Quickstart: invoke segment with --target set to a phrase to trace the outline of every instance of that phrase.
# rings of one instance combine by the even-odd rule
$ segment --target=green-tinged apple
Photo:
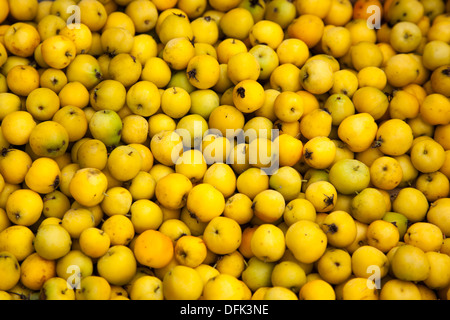
[[[208,124],[206,120],[201,115],[197,114],[188,114],[179,120],[177,124],[176,131],[183,139],[183,146],[190,149],[193,148],[200,148],[201,143],[204,135],[208,129]]]
[[[359,160],[346,158],[347,159],[342,159],[333,164],[329,172],[329,179],[331,183],[335,186],[338,192],[346,195],[353,194],[359,192],[369,186],[370,180],[370,175],[368,166]]]
[[[255,57],[259,64],[260,70],[259,79],[264,80],[269,79],[272,72],[279,64],[279,59],[276,51],[267,45],[263,44],[259,44],[250,48],[249,52]]]
[[[342,93],[336,93],[329,96],[325,102],[324,107],[331,114],[332,120],[332,125],[337,126],[343,121],[346,117],[355,113],[355,108],[353,103],[349,96]]]
[[[131,111],[135,114],[140,116],[147,117],[151,116],[156,113],[159,109],[161,104],[161,95],[159,92],[158,88],[154,83],[150,81],[143,80],[135,83],[127,90],[126,95],[126,104]]]
[[[65,279],[58,277],[54,277],[47,280],[46,281],[40,291],[39,299],[42,300],[75,300],[75,291],[70,287]]]
[[[307,60],[300,70],[300,81],[304,89],[309,92],[313,94],[322,94],[330,90],[334,83],[334,74],[331,64],[323,60],[319,59],[310,59],[312,60]]]
[[[254,291],[261,287],[271,287],[271,275],[274,268],[276,264],[275,262],[265,262],[261,260],[256,257],[251,257],[248,262],[248,265],[242,273],[242,279],[247,286],[253,291]]]
[[[69,146],[69,135],[67,131],[64,126],[57,122],[52,120],[41,122],[34,127],[30,134],[29,141],[29,145],[32,151],[36,156],[55,158],[64,154]]]
[[[377,188],[367,187],[360,192],[355,196],[351,199],[351,213],[354,218],[359,221],[363,223],[369,224],[376,220],[382,219],[385,213],[387,212],[386,207],[387,207],[385,197]]]
[[[70,285],[75,286],[82,278],[93,274],[94,264],[91,258],[86,255],[80,250],[71,250],[68,254],[57,260],[56,266],[56,270],[57,276],[64,279],[68,281]]]
[[[265,12],[266,8],[266,2],[263,0],[243,0],[239,5],[239,7],[247,9],[251,14],[255,23],[263,19],[264,19]]]
[[[179,87],[185,89],[188,93],[192,93],[192,92],[197,89],[190,83],[185,70],[183,69],[184,70],[180,70],[173,73],[171,78],[169,82],[166,87],[168,88],[175,87]]]
[[[49,224],[40,227],[37,232],[34,242],[34,247],[36,252],[43,258],[48,260],[52,260],[61,258],[71,251],[72,240],[68,231],[58,224]]]
[[[202,116],[203,118],[207,120],[209,116],[214,109],[220,105],[220,98],[217,92],[213,90],[209,89],[199,89],[190,93],[191,101],[191,107],[189,112],[193,114],[197,114]]]
[[[112,290],[111,286],[106,279],[100,276],[92,275],[81,279],[79,287],[76,288],[75,293],[75,300],[109,300],[111,295]]]
[[[303,177],[305,183],[302,184],[302,191],[304,192],[309,185],[315,182],[320,181],[329,181],[329,174],[326,169],[321,169],[309,168],[305,173]]]
[[[412,22],[407,21],[403,21],[395,24],[391,30],[390,35],[390,43],[394,50],[398,52],[405,53],[413,52],[417,49],[420,44],[422,40],[422,33],[418,25]]]
[[[162,289],[163,290],[162,280],[154,276],[150,275],[143,275],[134,281],[130,289],[130,300],[163,300],[164,297]]]
[[[16,257],[11,253],[7,251],[2,251],[0,254],[0,274],[1,278],[0,283],[0,290],[5,291],[12,289],[19,282],[21,275],[21,268],[19,263]]]
[[[417,282],[426,280],[428,278],[430,271],[430,265],[426,255],[424,251],[418,247],[409,244],[405,244],[398,247],[393,255],[391,262],[391,269],[395,277],[400,280],[407,281],[417,281]]]
[[[122,130],[123,125],[120,117],[115,111],[109,110],[102,110],[94,113],[89,123],[89,128],[90,132],[94,138],[99,140],[103,142],[107,147],[117,146],[120,142]]]
[[[127,91],[123,84],[118,81],[110,79],[107,79],[102,81],[91,90],[90,95],[90,104],[96,111],[109,109],[118,112],[125,104]]]
[[[386,212],[382,219],[389,222],[393,223],[398,229],[400,237],[400,239],[403,239],[404,234],[405,234],[408,227],[408,220],[406,216],[400,213],[394,212]]]
[[[94,56],[86,54],[78,54],[74,59],[69,65],[66,70],[66,74],[68,82],[72,82],[76,81],[80,82],[89,90],[95,87],[103,78],[99,62]]]
[[[137,264],[132,250],[126,246],[122,245],[115,245],[108,249],[107,253],[98,259],[97,264],[97,268],[98,274],[109,282],[110,284],[120,286],[127,284],[134,276],[136,272],[137,268]]]
[[[293,168],[289,166],[283,166],[274,172],[271,176],[269,180],[269,184],[271,188],[279,192],[284,197],[286,201],[290,201],[298,197],[301,191],[302,182],[302,178],[299,172]]]
[[[295,18],[297,14],[296,6],[294,1],[288,0],[275,0],[268,2],[265,12],[265,19],[273,21],[280,25],[283,29],[287,27]]]

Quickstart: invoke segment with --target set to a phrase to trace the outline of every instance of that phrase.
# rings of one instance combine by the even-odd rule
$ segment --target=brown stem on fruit
[[[393,93],[385,92],[384,92],[387,97],[389,103],[391,101],[393,97]]]
[[[107,146],[107,154],[109,155],[113,149],[115,149],[116,146],[114,145],[111,145]]]
[[[253,7],[260,6],[261,8],[263,7],[261,3],[260,5],[260,0],[250,0],[250,6]]]
[[[182,250],[180,252],[179,250],[179,255],[184,258],[188,257],[187,256],[186,252]]]
[[[8,155],[9,150],[6,148],[2,148],[1,152],[1,156],[4,157],[6,157],[7,153]]]
[[[305,72],[302,80],[305,81],[309,76],[310,75],[306,72]]]
[[[116,56],[115,50],[111,51],[110,52],[110,48],[108,46],[106,49],[106,52],[110,58],[112,58]]]
[[[372,147],[373,148],[379,148],[382,144],[384,142],[381,136],[373,142]]]

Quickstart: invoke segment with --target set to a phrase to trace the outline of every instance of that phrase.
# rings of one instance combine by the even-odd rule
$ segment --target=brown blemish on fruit
[[[186,18],[186,16],[184,14],[180,13],[172,13],[175,15],[179,17]]]
[[[60,177],[58,176],[56,176],[51,186],[56,189],[58,187],[60,183]]]
[[[332,223],[333,224],[324,224],[329,227],[328,228],[327,233],[336,234],[334,233],[338,232],[338,228],[336,224]]]
[[[323,201],[324,201],[324,203],[328,206],[332,205],[334,202],[334,194],[333,194],[330,196],[329,196],[325,194],[324,195],[325,197]]]
[[[241,87],[240,87],[236,89],[236,92],[240,98],[245,98],[245,88]]]
[[[197,71],[194,67],[194,69],[189,70],[187,73],[188,78],[191,79],[195,79],[197,81],[199,80],[196,78],[197,72]]]
[[[304,155],[305,159],[311,159],[313,154],[313,152],[311,152],[307,149],[305,149],[305,153]]]

